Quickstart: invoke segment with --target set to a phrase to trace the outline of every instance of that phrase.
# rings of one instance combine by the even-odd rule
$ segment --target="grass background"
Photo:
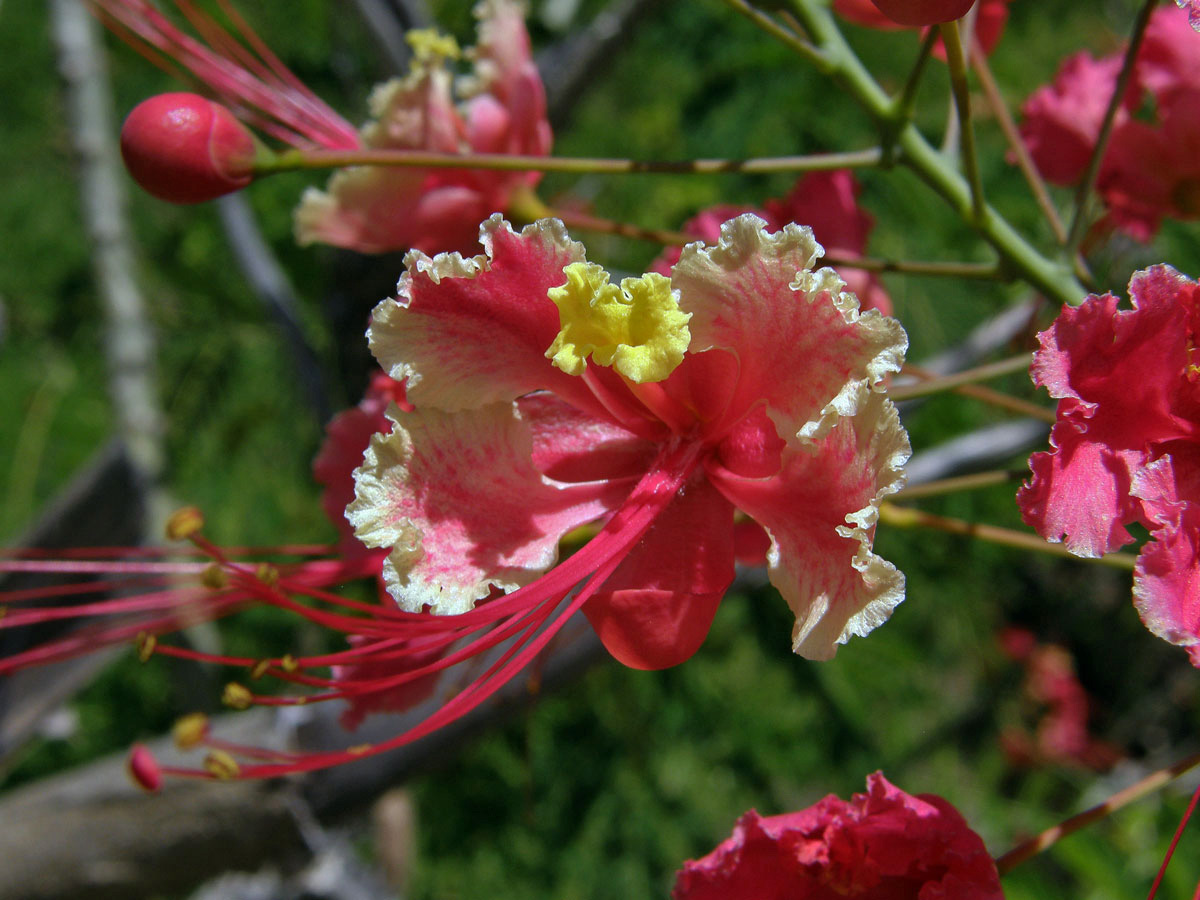
[[[877,768],[907,791],[941,793],[958,807],[995,852],[1110,793],[1137,766],[1159,766],[1194,748],[1200,705],[1196,675],[1180,653],[1147,634],[1129,606],[1129,577],[942,536],[882,530],[876,549],[907,572],[908,598],[885,627],[844,647],[832,663],[809,663],[789,653],[790,615],[770,588],[729,598],[700,654],[677,670],[643,674],[607,664],[415,783],[420,820],[415,898],[617,898],[665,896],[680,861],[710,850],[749,806],[771,815],[807,805],[830,791],[848,797]],[[169,207],[133,190],[130,202],[142,281],[160,337],[160,397],[167,413],[171,492],[205,510],[213,537],[230,544],[326,540],[334,534],[318,509],[308,466],[321,440],[321,425],[303,405],[282,339],[235,270],[214,209]],[[44,6],[10,0],[0,8],[0,232],[4,249],[0,285],[7,330],[0,352],[0,537],[11,539],[111,434],[101,328]],[[867,146],[870,123],[796,57],[715,1],[661,3],[579,97],[555,138],[559,154],[668,158],[769,155]],[[303,321],[341,405],[354,402],[361,391],[362,339],[346,339],[332,322],[359,319],[392,288],[401,268],[396,256],[364,263],[327,248],[298,249],[291,241],[290,209],[309,178],[293,174],[256,184],[248,194],[301,299]],[[1123,748],[1130,761],[1109,778],[1069,767],[1015,768],[999,749],[1001,729],[1035,721],[1019,668],[1000,654],[995,633],[1013,622],[1068,648],[1094,701],[1093,730]],[[1143,896],[1187,800],[1168,790],[1071,839],[1004,879],[1009,898],[1123,898]],[[37,742],[7,779],[16,784],[165,729],[179,712],[186,676],[160,663],[143,667],[125,658],[78,699],[82,728],[68,740]],[[292,0],[245,10],[296,73],[352,122],[362,121],[367,86],[386,75],[361,25],[329,0]],[[1077,48],[1112,51],[1133,15],[1132,3],[1013,2],[1011,23],[992,64],[1014,107]],[[546,199],[586,198],[600,216],[669,228],[715,202],[757,203],[788,190],[790,177],[546,177],[541,190]],[[984,260],[983,249],[913,176],[897,171],[864,173],[862,203],[878,220],[870,252],[902,258]],[[887,278],[917,361],[1023,294],[1019,286],[919,278]],[[1116,243],[1097,264],[1116,289],[1137,266],[1165,260],[1194,275],[1200,271],[1195,224],[1168,224],[1152,248]],[[1024,230],[1044,241],[1046,234],[995,129],[985,117],[979,130],[989,197]],[[905,420],[917,449],[1000,417],[956,398],[937,398]],[[885,85],[900,84],[917,49],[912,34],[848,31]],[[116,42],[110,42],[117,109],[176,85]],[[1016,526],[1010,486],[922,503],[936,512]],[[231,646],[311,641],[292,624],[258,611],[221,627]],[[655,247],[587,235],[590,259],[641,272]],[[1187,835],[1160,896],[1188,896],[1200,874],[1200,837]],[[944,72],[935,64],[922,91],[920,120],[936,134],[946,110]],[[441,22],[465,44],[473,42],[468,2],[432,3]],[[555,40],[535,5],[531,26],[537,46]],[[1002,386],[1034,396],[1016,376]]]

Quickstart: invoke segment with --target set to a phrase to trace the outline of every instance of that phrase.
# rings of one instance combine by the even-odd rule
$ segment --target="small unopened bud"
[[[136,182],[155,197],[178,204],[199,203],[242,189],[254,179],[254,162],[261,148],[250,131],[226,108],[199,95],[188,93],[169,93],[148,98],[132,110],[122,127],[120,145],[126,167]]]
[[[203,529],[205,523],[203,513],[197,508],[193,506],[187,506],[177,510],[168,517],[165,529],[166,535],[169,540],[175,541],[187,539]]]
[[[209,718],[202,713],[192,713],[177,720],[172,729],[172,735],[175,745],[181,750],[189,750],[203,742],[209,733]]]
[[[157,792],[162,784],[162,775],[157,762],[148,748],[141,744],[135,744],[131,749],[127,764],[127,771],[137,785],[148,792]]]
[[[975,0],[872,0],[875,6],[886,16],[899,24],[907,26],[926,26],[955,20],[962,17],[969,11]]]

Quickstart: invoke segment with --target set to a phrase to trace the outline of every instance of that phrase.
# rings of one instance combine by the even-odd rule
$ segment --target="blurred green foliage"
[[[885,628],[847,645],[831,663],[809,663],[789,653],[790,613],[771,589],[730,597],[701,653],[677,670],[645,674],[606,664],[417,782],[420,846],[415,898],[621,898],[666,896],[675,867],[721,841],[745,808],[771,815],[807,805],[830,791],[848,797],[877,768],[909,792],[938,792],[958,806],[995,852],[1110,793],[1106,779],[1076,768],[1014,768],[1000,750],[1000,732],[1022,720],[1021,673],[997,648],[997,629],[1016,622],[1070,649],[1095,704],[1095,730],[1137,760],[1168,761],[1194,745],[1200,697],[1183,655],[1147,634],[1128,605],[1129,577],[942,536],[881,530],[876,549],[908,573],[908,599]],[[160,336],[161,398],[169,419],[170,489],[176,498],[204,508],[212,537],[229,544],[330,540],[308,471],[322,428],[302,401],[282,339],[236,271],[212,207],[172,208],[132,191],[130,199],[142,281]],[[7,251],[0,282],[8,332],[0,348],[0,536],[11,539],[110,435],[99,304],[94,291],[44,7],[10,1],[0,9],[0,168],[8,173],[0,199],[0,231]],[[715,0],[658,4],[600,77],[582,91],[555,143],[560,154],[661,158],[772,155],[870,146],[870,122],[794,56]],[[341,404],[353,403],[361,389],[361,340],[345,346],[332,320],[360,321],[396,281],[399,259],[364,264],[323,248],[300,250],[291,241],[290,209],[307,178],[286,175],[248,191],[270,241],[301,296],[304,325]],[[1065,842],[1004,880],[1009,898],[1124,899],[1144,893],[1186,801],[1168,790]],[[36,743],[8,780],[16,783],[163,730],[195,693],[178,667],[126,658],[77,701],[83,728],[72,740]],[[364,115],[366,87],[385,73],[361,24],[330,0],[293,0],[247,10],[275,50],[314,89],[355,122]],[[671,228],[716,202],[753,204],[788,190],[790,177],[717,177],[547,177],[541,194],[552,202],[584,198],[600,216]],[[1014,107],[1078,47],[1109,51],[1131,17],[1131,2],[1012,4],[1012,21],[992,65]],[[903,259],[987,259],[976,239],[907,171],[864,172],[862,202],[878,221],[870,252]],[[921,278],[886,280],[919,360],[1021,294],[1020,286]],[[991,120],[978,123],[989,197],[1028,234],[1047,235]],[[1166,259],[1185,271],[1200,272],[1195,226],[1168,225],[1154,249],[1120,245],[1103,259],[1102,275],[1118,288],[1136,266]],[[917,450],[1002,415],[952,397],[939,397],[906,419]],[[260,652],[320,640],[267,611],[221,625],[233,652]],[[918,46],[911,33],[848,32],[885,86],[901,85]],[[938,513],[1017,526],[1011,485],[922,503]],[[173,83],[117,44],[111,58],[119,110]],[[658,249],[610,237],[586,236],[590,258],[639,272]],[[1161,896],[1185,896],[1200,875],[1200,838],[1186,835]],[[945,73],[935,64],[922,90],[921,121],[936,134],[945,115]],[[469,3],[447,0],[433,5],[445,27],[470,44]],[[1023,378],[999,386],[1033,398]],[[555,38],[533,19],[535,43]]]

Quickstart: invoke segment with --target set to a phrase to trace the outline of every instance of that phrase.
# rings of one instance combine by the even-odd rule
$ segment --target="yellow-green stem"
[[[1011,529],[932,514],[924,511],[884,502],[879,507],[879,519],[881,523],[906,528],[924,527],[983,540],[1000,545],[1074,559],[1084,559],[1071,554],[1064,545],[1046,542],[1036,535]],[[1136,559],[1132,554],[1115,553],[1089,560],[1117,568],[1132,571]]]
[[[1032,359],[1032,354],[1020,354],[1013,357],[945,376],[937,377],[914,384],[895,386],[888,391],[893,400],[905,400],[951,390],[963,385],[1029,369]]]

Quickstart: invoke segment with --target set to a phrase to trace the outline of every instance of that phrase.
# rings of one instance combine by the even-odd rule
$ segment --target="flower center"
[[[690,342],[688,323],[692,314],[682,312],[669,279],[656,273],[649,273],[639,278],[625,278],[619,286],[609,283],[608,273],[594,263],[573,263],[564,268],[566,284],[548,290],[548,296],[559,309],[561,329],[545,355],[558,368],[570,375],[582,375],[586,368],[588,355],[598,365],[609,366],[636,384],[663,381],[680,364]]]

